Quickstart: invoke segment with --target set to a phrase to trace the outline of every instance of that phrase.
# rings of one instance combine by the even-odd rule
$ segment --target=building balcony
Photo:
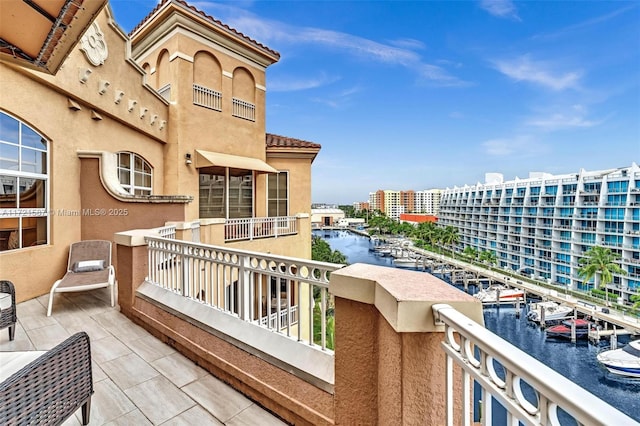
[[[167,228],[173,230],[173,238],[190,241],[217,244],[265,239],[275,239],[281,237],[297,235],[302,231],[310,231],[310,218],[308,214],[302,214],[295,216],[236,218],[229,219],[219,218],[206,218],[191,222],[171,222]]]
[[[507,410],[509,419],[527,424],[552,424],[561,409],[581,424],[633,424],[637,422],[484,328],[481,302],[429,274],[362,264],[338,265],[177,240],[142,230],[115,234],[119,309],[108,309],[108,292],[65,294],[56,298],[53,317],[46,317],[46,296],[22,304],[16,341],[10,344],[4,332],[0,337],[0,350],[16,350],[29,339],[37,349],[46,349],[71,332],[87,328],[92,340],[95,388],[91,424],[152,422],[250,424],[407,424],[492,424],[492,411],[473,412],[473,382],[479,383],[484,407],[492,407],[495,399]],[[534,390],[537,403],[523,397],[523,389]]]

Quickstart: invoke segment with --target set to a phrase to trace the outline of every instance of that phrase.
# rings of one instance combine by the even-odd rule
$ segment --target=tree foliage
[[[346,256],[338,250],[332,250],[329,244],[319,236],[314,235],[312,238],[312,260],[340,264],[346,264],[347,260]]]
[[[613,281],[613,274],[620,274],[625,275],[626,271],[619,266],[616,262],[620,259],[620,255],[612,251],[608,248],[598,246],[594,246],[589,249],[579,261],[580,268],[576,271],[585,284],[593,279],[596,288],[606,288],[606,285]],[[604,292],[606,297],[608,303],[608,292]]]

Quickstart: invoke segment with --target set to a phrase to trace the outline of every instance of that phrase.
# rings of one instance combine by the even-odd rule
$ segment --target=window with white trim
[[[49,243],[49,228],[48,209],[49,205],[48,186],[48,157],[49,141],[21,121],[0,111],[0,251],[12,250]]]
[[[289,173],[285,171],[282,171],[277,173],[270,173],[267,178],[267,211],[268,217],[273,217],[288,216],[288,210],[289,206],[288,199],[288,179]]]
[[[152,169],[149,163],[137,154],[130,152],[118,152],[118,174],[120,185],[132,195],[152,195]]]

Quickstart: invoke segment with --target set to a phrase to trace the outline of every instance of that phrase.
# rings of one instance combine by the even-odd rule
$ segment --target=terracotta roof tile
[[[299,148],[313,148],[320,149],[322,145],[315,143],[311,142],[278,135],[267,133],[266,136],[266,146],[269,147]]]
[[[183,0],[162,0],[129,34],[129,38],[139,29],[161,8],[167,3],[172,2],[172,3],[179,4],[189,9],[203,17],[212,23],[220,26],[224,28],[239,37],[271,53],[279,58],[280,56],[279,52],[273,50],[251,38],[233,28],[232,28],[218,20],[208,15],[204,12],[189,4]]]

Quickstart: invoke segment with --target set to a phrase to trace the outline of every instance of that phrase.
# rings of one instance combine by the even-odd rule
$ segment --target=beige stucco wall
[[[66,268],[68,246],[82,238],[81,213],[81,162],[77,154],[77,150],[133,151],[143,156],[154,168],[154,192],[163,193],[164,156],[162,139],[166,136],[167,127],[161,130],[159,123],[167,117],[167,106],[143,84],[143,76],[139,70],[126,60],[126,42],[121,33],[109,23],[108,11],[104,10],[96,20],[104,34],[109,54],[104,64],[96,67],[90,64],[76,46],[55,77],[0,63],[0,109],[22,121],[50,141],[49,151],[50,235],[49,245],[0,252],[0,268],[3,279],[11,280],[16,285],[17,299],[21,301],[47,293],[54,281],[62,276]],[[128,111],[128,99],[136,99],[150,111],[141,119],[139,108]],[[100,81],[111,82],[104,94],[98,94]],[[86,82],[81,83],[79,76],[86,69],[92,70]],[[125,94],[119,104],[115,103],[115,90],[122,90]],[[69,109],[69,98],[79,106],[81,110]],[[158,116],[153,126],[149,122],[151,113]],[[107,231],[102,237],[110,240],[114,231]]]
[[[161,58],[169,58],[168,67],[168,79],[171,85],[171,98],[170,115],[172,124],[165,153],[165,160],[168,165],[168,172],[173,178],[166,181],[171,192],[194,196],[194,203],[188,207],[187,220],[193,220],[199,218],[198,191],[198,168],[185,166],[185,154],[190,153],[193,157],[196,149],[256,158],[265,160],[265,93],[263,89],[265,82],[264,69],[245,59],[239,57],[219,46],[215,50],[200,39],[195,40],[189,31],[180,32],[176,31],[171,37],[147,50],[137,60],[144,67],[147,63],[150,71],[149,80],[155,85],[159,77],[163,82],[167,79],[159,76]],[[194,58],[199,52],[205,52],[214,57],[221,67],[222,73],[220,77],[221,87],[214,89],[222,93],[222,112],[198,106],[193,104]],[[256,107],[256,120],[251,121],[232,116],[232,103],[233,93],[245,93],[252,92],[253,98],[244,100],[254,103]],[[240,67],[252,75],[252,85],[239,88],[234,86],[234,74]]]

